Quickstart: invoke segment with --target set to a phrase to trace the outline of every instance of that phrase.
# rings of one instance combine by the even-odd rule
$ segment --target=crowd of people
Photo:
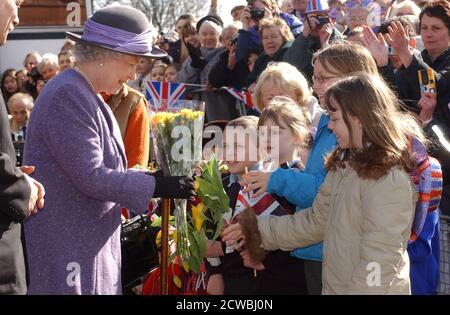
[[[101,9],[86,21],[83,35],[70,33],[59,54],[32,51],[25,56],[22,69],[8,69],[2,74],[0,165],[0,264],[9,267],[0,271],[0,293],[63,294],[122,294],[120,237],[121,217],[145,212],[153,198],[193,198],[194,192],[192,178],[126,170],[138,165],[146,167],[155,159],[150,134],[151,109],[146,98],[147,81],[191,84],[188,97],[205,101],[205,124],[259,131],[278,128],[278,156],[269,163],[265,156],[250,157],[249,140],[264,146],[269,155],[276,144],[246,137],[224,138],[221,158],[230,171],[224,178],[224,187],[230,199],[230,217],[220,239],[207,241],[205,267],[207,277],[206,294],[436,294],[439,284],[439,214],[450,214],[450,115],[450,3],[446,0],[252,0],[231,10],[232,23],[225,26],[213,0],[208,14],[200,19],[188,12],[177,19],[175,30],[155,30],[143,13],[130,7],[112,6]],[[5,0],[0,7],[0,29],[11,30],[18,20],[17,11],[22,1]],[[241,108],[232,95],[220,88],[224,86],[251,93],[254,107]],[[381,273],[375,285],[366,279],[374,262]],[[230,146],[246,154],[244,161],[225,151]],[[82,272],[72,280],[67,280],[74,262]],[[26,144],[19,158],[11,142]],[[252,211],[269,199],[270,211]],[[4,43],[7,34],[0,34],[0,44]]]

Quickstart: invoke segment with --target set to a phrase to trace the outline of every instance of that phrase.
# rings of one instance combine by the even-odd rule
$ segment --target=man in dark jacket
[[[343,40],[343,37],[339,31],[332,26],[331,22],[325,24],[321,24],[317,17],[317,11],[307,12],[306,15],[303,32],[293,41],[292,45],[284,55],[283,61],[290,63],[303,73],[308,81],[312,83],[313,68],[312,63],[313,55],[322,48],[329,44],[329,42],[336,40]]]
[[[0,94],[0,294],[26,294],[25,266],[23,250],[21,238],[21,222],[32,213],[36,212],[36,204],[43,207],[43,197],[44,191],[42,185],[30,178],[15,166],[15,152],[12,144],[6,108]],[[4,44],[8,33],[13,30],[14,26],[18,24],[18,9],[23,0],[2,0],[0,3],[0,31],[0,46]],[[25,166],[24,171],[31,173],[32,168]]]

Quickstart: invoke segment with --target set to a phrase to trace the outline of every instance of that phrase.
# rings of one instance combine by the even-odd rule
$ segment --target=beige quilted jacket
[[[410,236],[416,198],[408,173],[393,167],[388,174],[378,180],[361,180],[350,166],[330,173],[329,172],[311,208],[298,212],[292,216],[258,218],[258,225],[263,241],[263,247],[268,250],[280,249],[289,250],[314,244],[322,240],[324,241],[323,265],[323,294],[410,294],[409,261],[407,250],[407,242]]]

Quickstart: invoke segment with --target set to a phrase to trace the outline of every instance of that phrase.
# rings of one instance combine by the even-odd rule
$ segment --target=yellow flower
[[[228,165],[224,164],[222,164],[219,169],[221,173],[227,173],[229,170]]]
[[[183,287],[182,286],[181,280],[177,275],[173,275],[173,281],[175,285],[179,288]]]
[[[161,245],[161,241],[162,231],[160,231],[162,230],[158,231],[157,236],[155,242],[156,240],[156,244],[159,248]]]
[[[187,261],[185,259],[182,264],[183,267],[186,272],[189,272],[189,265]]]
[[[194,188],[195,192],[198,192],[200,187],[200,183],[196,180],[195,182],[194,180]]]
[[[202,215],[205,207],[203,203],[200,203],[200,204],[196,206],[192,206],[192,217],[194,222],[194,226],[196,230],[196,231],[200,231],[203,223],[203,217]]]

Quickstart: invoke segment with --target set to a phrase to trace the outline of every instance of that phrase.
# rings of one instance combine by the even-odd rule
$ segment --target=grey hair
[[[77,42],[73,49],[73,53],[75,57],[77,63],[89,62],[98,60],[99,58],[112,59],[119,59],[123,57],[123,54],[121,53],[106,49],[97,46],[82,42]]]
[[[199,29],[198,33],[200,33],[201,29],[205,26],[209,26],[213,28],[214,29],[216,33],[220,35],[222,32],[222,27],[219,25],[215,23],[208,20],[207,20],[202,23],[200,28]]]
[[[34,105],[34,101],[32,96],[26,93],[19,92],[11,96],[7,103],[7,106],[10,111],[11,111],[11,107],[14,102],[18,100],[24,100],[26,108],[31,111]]]
[[[222,38],[229,32],[232,30],[239,31],[240,28],[243,28],[239,26],[243,24],[241,23],[239,21],[240,25],[237,23],[230,24],[223,28],[221,34]]]
[[[54,54],[50,53],[49,53],[42,55],[42,59],[37,66],[39,72],[42,73],[43,68],[48,65],[49,65],[54,69],[59,69],[58,56]]]
[[[25,68],[27,65],[27,60],[30,56],[35,55],[38,63],[42,60],[42,58],[38,51],[33,51],[29,53],[28,53],[25,58],[23,63]]]

